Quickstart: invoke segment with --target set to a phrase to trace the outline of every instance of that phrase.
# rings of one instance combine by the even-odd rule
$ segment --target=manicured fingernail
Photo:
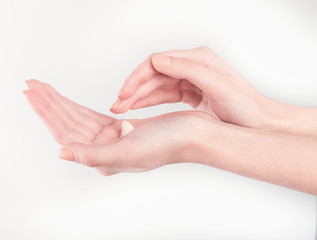
[[[113,109],[117,108],[120,102],[120,100],[118,100],[112,105],[111,109]]]
[[[152,64],[156,67],[162,68],[163,67],[168,67],[171,63],[171,58],[169,56],[161,55],[154,55],[152,58]]]
[[[65,160],[74,161],[74,156],[72,152],[72,151],[67,148],[64,147],[60,149],[58,153],[58,157]]]

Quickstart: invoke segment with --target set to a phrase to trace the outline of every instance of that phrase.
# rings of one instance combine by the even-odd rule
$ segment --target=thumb
[[[155,69],[159,72],[168,76],[178,79],[185,79],[195,85],[202,90],[207,89],[212,89],[218,85],[219,81],[217,78],[217,73],[212,71],[203,65],[195,62],[187,58],[174,57],[165,55],[154,55],[152,58],[152,64]]]
[[[76,162],[90,167],[94,167],[109,166],[125,158],[125,151],[121,150],[123,149],[120,142],[99,146],[90,145],[86,144],[71,144],[61,148],[58,153],[58,156],[62,159]]]

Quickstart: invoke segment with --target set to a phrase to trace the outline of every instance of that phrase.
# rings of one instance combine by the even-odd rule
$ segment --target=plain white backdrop
[[[31,78],[50,83],[64,95],[81,104],[103,113],[111,114],[109,110],[122,84],[131,71],[152,52],[176,49],[184,49],[207,45],[238,70],[260,91],[272,98],[293,104],[317,107],[317,73],[316,69],[317,43],[317,1],[162,1],[35,0],[0,0],[0,63],[1,99],[0,234],[0,239],[112,239],[116,240],[135,239],[256,239],[311,240],[315,239],[316,213],[316,200],[314,196],[266,183],[250,179],[202,165],[188,164],[169,165],[149,172],[134,174],[123,173],[109,177],[102,176],[94,169],[61,160],[57,157],[58,145],[28,104],[22,93],[26,87],[24,80]],[[141,118],[189,108],[181,104],[170,104],[126,113],[118,118]]]

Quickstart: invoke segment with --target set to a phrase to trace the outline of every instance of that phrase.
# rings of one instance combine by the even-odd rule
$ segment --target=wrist
[[[217,120],[212,120],[210,121],[201,123],[191,128],[189,136],[186,139],[182,152],[182,157],[181,155],[182,162],[188,162],[212,165],[212,161],[219,159],[219,153],[221,154],[225,145],[224,142],[227,138],[226,136],[228,131],[226,126],[227,124]]]
[[[292,116],[294,111],[293,106],[285,103],[280,102],[270,99],[268,99],[267,104],[264,106],[267,118],[265,123],[262,129],[265,130],[280,132],[288,133],[292,131],[293,124],[292,123],[293,118]]]

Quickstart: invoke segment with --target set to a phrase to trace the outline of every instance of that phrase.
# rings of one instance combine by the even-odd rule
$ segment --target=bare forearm
[[[299,135],[312,136],[317,137],[317,108],[309,107],[305,107],[292,105],[270,100],[271,104],[268,106],[270,118],[268,129],[276,131],[295,134]]]
[[[201,163],[249,177],[269,182],[312,194],[317,195],[317,138],[270,132],[255,130],[229,125],[224,125],[217,128],[212,128],[200,134],[200,138],[197,142],[193,142],[191,150],[187,152],[188,156],[187,160]]]

